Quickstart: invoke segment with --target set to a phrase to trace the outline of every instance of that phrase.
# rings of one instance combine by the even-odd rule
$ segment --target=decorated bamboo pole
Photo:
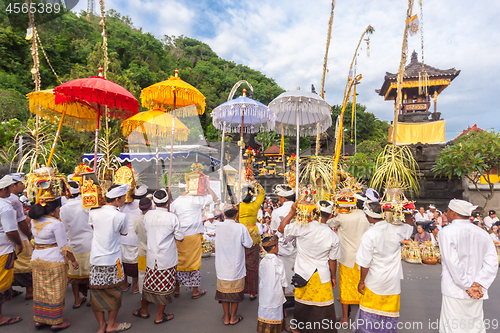
[[[100,0],[101,15],[101,19],[100,23],[103,29],[102,31],[103,43],[102,45],[104,62],[103,65],[103,78],[107,79],[108,62],[107,39],[106,28],[106,24],[105,9],[104,0]],[[109,114],[107,104],[104,108],[106,133],[105,134],[106,147],[109,147]],[[110,164],[110,155],[108,151],[105,155],[106,155],[106,164],[109,168]],[[105,175],[107,170],[103,170],[103,178]]]
[[[57,142],[60,135],[60,133],[62,126],[66,113],[66,108],[64,108],[62,113],[61,118],[59,122],[57,130],[51,149],[49,157],[47,161],[47,167],[50,167],[51,162],[54,154]]]
[[[221,189],[220,195],[221,199],[225,199],[223,195],[224,191],[224,181],[223,172],[224,158],[225,138],[226,126],[226,122],[223,122],[222,140],[221,145],[221,157],[220,162],[221,160],[220,167],[220,191]]]
[[[242,185],[244,178],[242,169],[242,165],[244,142],[243,135],[244,119],[245,105],[241,105],[242,110],[241,121],[240,136],[240,140],[238,144],[240,148],[239,157],[239,168],[238,172],[240,181],[239,184],[238,198],[238,202],[240,202],[242,198]],[[246,88],[243,88],[243,97],[247,96],[246,95]]]

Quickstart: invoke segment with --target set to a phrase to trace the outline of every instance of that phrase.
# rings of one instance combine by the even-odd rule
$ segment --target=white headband
[[[13,181],[16,182],[22,182],[24,179],[24,173],[13,173],[9,174],[12,178]]]
[[[377,202],[378,201],[373,201],[369,200],[371,201],[365,201],[363,205],[363,212],[367,215],[373,218],[378,219],[383,219],[383,218],[382,214],[376,213],[372,211],[369,205],[369,203]]]
[[[321,200],[317,202],[316,206],[321,212],[325,212],[326,213],[331,214],[333,209],[333,202],[324,200]]]
[[[146,194],[148,189],[147,185],[143,184],[144,185],[141,185],[134,190],[134,195],[138,196],[142,196]]]
[[[294,189],[292,188],[289,190],[288,191],[284,189],[283,188],[284,185],[276,185],[276,187],[274,191],[275,194],[282,197],[288,197],[294,195]]]
[[[436,209],[435,205],[431,204],[429,205],[429,209]]]
[[[168,192],[164,189],[160,189],[155,192],[155,195],[158,192],[162,191],[165,192],[166,196],[162,199],[158,199],[154,194],[153,196],[153,200],[156,204],[160,204],[168,202],[169,197],[168,196]]]
[[[448,206],[448,208],[452,210],[458,214],[462,216],[467,216],[465,217],[471,216],[472,212],[479,206],[475,206],[468,202],[463,200],[454,199],[452,200],[451,200]]]
[[[118,198],[125,195],[130,188],[130,185],[126,184],[118,184],[120,185],[116,187],[107,192],[106,195],[107,198],[112,199]]]
[[[212,213],[207,213],[206,216],[207,219],[210,219],[214,218],[214,214]]]
[[[72,195],[74,195],[80,193],[80,187],[78,183],[79,182],[74,181],[70,181],[67,183],[73,183],[77,185],[77,188],[75,188],[71,186],[69,186],[69,190]]]
[[[182,189],[183,188],[187,188],[187,184],[186,184],[179,182],[178,184],[178,188]]]
[[[6,175],[1,179],[0,180],[0,189],[3,189],[15,183],[15,182],[11,176],[10,175]]]

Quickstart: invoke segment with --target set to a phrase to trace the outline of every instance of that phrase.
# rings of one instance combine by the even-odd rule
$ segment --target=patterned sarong
[[[92,311],[97,312],[101,312],[118,310],[121,306],[123,289],[121,284],[124,279],[123,271],[123,267],[121,263],[116,263],[118,264],[107,266],[100,266],[90,265],[89,282],[90,282]]]
[[[260,252],[260,244],[254,244],[250,249],[245,248],[245,258],[246,270],[245,285],[244,294],[249,294],[254,295],[258,294],[259,275],[258,272],[259,268]]]
[[[161,305],[166,305],[171,303],[173,299],[176,279],[176,270],[175,266],[165,270],[159,270],[156,264],[153,270],[147,266],[143,286],[143,291],[142,293],[143,299],[149,302]]]
[[[121,285],[116,285],[116,286],[104,289],[90,289],[91,299],[91,306],[93,312],[99,312],[114,311],[120,309],[122,300],[122,296],[123,288]]]
[[[200,270],[197,270],[193,271],[177,271],[177,279],[179,283],[179,285],[187,287],[197,287],[201,286],[201,272]]]
[[[343,304],[359,304],[360,297],[361,295],[358,291],[358,286],[360,279],[360,271],[357,264],[355,262],[354,268],[350,268],[343,265],[339,263],[339,290],[340,302]]]
[[[257,332],[262,333],[278,333],[285,329],[285,322],[284,318],[283,305],[275,308],[265,308],[259,305],[258,312],[258,317]]]
[[[360,298],[360,307],[354,321],[356,324],[353,330],[353,333],[376,333],[380,332],[389,333],[393,333],[397,332],[397,326],[399,317],[400,301],[400,295],[378,295],[372,292],[369,288],[365,287],[363,290],[364,294]]]
[[[227,302],[231,303],[242,302],[244,297],[244,293],[243,292],[245,284],[245,277],[235,281],[228,281],[217,279],[217,283],[215,299],[220,302]]]
[[[33,279],[33,299],[34,321],[42,324],[57,325],[63,323],[63,312],[64,302],[67,286],[67,276],[68,266],[63,262],[53,262],[37,259],[31,262]]]
[[[10,290],[14,277],[14,268],[13,270],[14,263],[15,253],[8,254],[2,255],[0,257],[0,305],[11,299],[11,294]]]
[[[26,240],[22,242],[23,248],[23,250],[18,254],[17,255],[17,260],[15,261],[14,268],[14,274],[18,274],[31,273],[32,269],[30,263],[32,255],[32,247],[29,241],[27,240]]]

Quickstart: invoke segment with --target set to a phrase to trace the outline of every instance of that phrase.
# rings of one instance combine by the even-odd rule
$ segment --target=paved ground
[[[190,299],[191,290],[182,289],[180,298],[174,300],[172,304],[167,306],[166,311],[173,313],[176,317],[171,321],[157,326],[153,323],[156,306],[152,305],[150,309],[151,318],[146,320],[135,317],[130,314],[140,306],[140,295],[129,292],[124,294],[122,307],[118,316],[118,320],[131,322],[133,326],[128,332],[146,332],[150,330],[157,332],[173,332],[222,333],[229,332],[248,333],[256,331],[256,322],[258,301],[249,302],[248,295],[240,305],[239,313],[244,316],[244,321],[234,326],[223,326],[222,321],[222,307],[214,300],[216,280],[214,264],[214,257],[203,259],[202,266],[202,288],[208,290],[207,295],[197,300]],[[398,331],[401,332],[438,332],[431,326],[439,317],[441,303],[440,282],[441,266],[418,265],[403,263],[405,278],[402,282],[401,313],[400,321],[408,325],[422,325]],[[23,317],[23,322],[10,326],[2,327],[1,331],[6,333],[15,332],[36,332],[32,317],[32,301],[25,301],[23,295],[3,305],[3,314]],[[70,288],[68,290],[64,315],[71,323],[71,327],[63,332],[97,332],[97,323],[90,308],[84,306],[79,309],[72,309],[73,299]],[[497,278],[490,290],[490,299],[484,302],[485,319],[496,320],[497,326],[500,319],[500,278]],[[336,311],[339,316],[341,309],[340,304],[336,299]],[[289,319],[293,317],[293,310],[289,310]],[[500,329],[488,329],[487,332],[496,332]],[[352,319],[358,307],[353,307]],[[39,332],[51,332],[48,328]],[[338,332],[348,332],[348,330],[341,330]]]

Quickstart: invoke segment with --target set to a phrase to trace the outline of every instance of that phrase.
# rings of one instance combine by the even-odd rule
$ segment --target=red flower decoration
[[[293,154],[292,153],[291,157],[295,157],[297,155]]]
[[[305,193],[307,196],[309,193],[309,191],[306,190]]]
[[[132,168],[131,164],[128,164],[127,167]]]
[[[315,190],[314,189],[313,194],[316,194],[318,192]]]

